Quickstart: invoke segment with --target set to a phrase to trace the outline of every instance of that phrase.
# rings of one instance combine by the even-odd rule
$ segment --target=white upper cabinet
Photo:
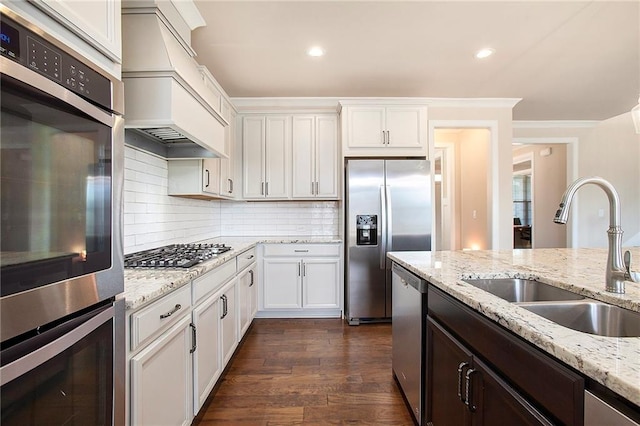
[[[218,198],[220,185],[220,158],[208,158],[204,159],[198,158],[197,159],[175,160],[168,161],[168,195],[201,199]]]
[[[356,105],[348,104],[342,107],[343,156],[373,155],[398,156],[426,156],[428,147],[427,140],[427,112],[425,106],[415,105]]]
[[[81,1],[55,0],[26,1],[22,0],[2,0],[3,4],[75,50],[79,52],[117,78],[121,78],[122,47],[121,10],[121,0],[103,0]]]
[[[224,141],[225,145],[225,152],[229,158],[220,158],[220,172],[219,193],[220,197],[232,199],[235,198],[234,177],[235,168],[234,166],[235,144],[235,113],[226,99],[222,99],[221,108],[221,112],[223,117],[229,124],[225,129]]]
[[[248,116],[243,118],[243,195],[245,199],[288,199],[290,195],[291,147],[291,116]]]
[[[121,62],[122,53],[121,38],[121,0],[113,0],[74,1],[52,0],[42,0],[38,5],[91,44],[100,51],[115,62]]]
[[[312,198],[333,199],[338,198],[338,150],[337,117],[333,115],[293,115],[293,154],[292,197],[304,199]]]

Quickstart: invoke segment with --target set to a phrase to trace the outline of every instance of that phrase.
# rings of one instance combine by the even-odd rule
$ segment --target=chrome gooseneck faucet
[[[609,201],[609,212],[610,224],[607,232],[608,236],[608,255],[606,269],[606,291],[617,293],[625,293],[625,280],[637,282],[640,281],[640,274],[630,271],[631,256],[629,251],[625,252],[623,260],[622,249],[622,239],[623,231],[620,225],[621,219],[619,195],[613,185],[606,180],[600,177],[585,177],[576,180],[566,189],[554,219],[554,223],[566,224],[568,218],[570,205],[574,195],[580,187],[586,184],[593,184],[604,190],[608,197]]]

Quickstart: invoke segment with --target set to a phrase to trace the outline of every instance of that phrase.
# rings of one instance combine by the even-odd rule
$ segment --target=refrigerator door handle
[[[385,251],[393,251],[393,235],[392,226],[393,220],[392,215],[393,209],[392,204],[392,200],[389,186],[385,184],[385,195],[387,211],[386,214],[386,227],[385,227],[387,235],[385,241]]]
[[[386,191],[385,192],[386,187],[383,184],[380,188],[381,212],[381,230],[382,228],[381,236],[380,259],[380,269],[385,271],[386,265],[387,239],[387,234],[386,230],[387,224],[387,210]]]

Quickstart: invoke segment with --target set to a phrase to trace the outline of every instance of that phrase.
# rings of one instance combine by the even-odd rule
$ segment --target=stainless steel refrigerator
[[[345,179],[346,190],[345,209],[346,266],[345,271],[345,315],[350,325],[357,325],[361,322],[391,320],[391,262],[385,255],[390,251],[420,251],[431,250],[431,230],[432,216],[431,183],[429,162],[425,160],[407,159],[353,159],[346,162]]]

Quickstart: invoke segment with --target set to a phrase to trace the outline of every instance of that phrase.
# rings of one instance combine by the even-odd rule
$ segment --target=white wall
[[[517,138],[576,138],[577,142],[576,176],[580,177],[597,175],[609,180],[619,192],[622,210],[623,246],[640,246],[640,136],[635,133],[629,112],[600,122],[581,127],[559,124],[555,127],[552,121],[543,127],[539,124],[516,123],[513,134]],[[569,238],[568,245],[575,247],[607,247],[607,230],[609,222],[609,211],[607,198],[604,192],[598,188],[590,185],[580,189],[575,196],[572,214],[567,225]]]
[[[125,150],[124,218],[124,252],[129,253],[175,243],[186,243],[223,236],[333,236],[339,234],[339,202],[250,202],[194,200],[167,195],[168,165],[166,160],[126,145]]]
[[[488,170],[490,150],[490,135],[487,129],[466,129],[459,134],[458,145],[456,152],[460,155],[456,170],[459,186],[459,198],[460,230],[461,248],[480,249],[491,249],[491,233],[490,204],[488,194],[489,176]]]

